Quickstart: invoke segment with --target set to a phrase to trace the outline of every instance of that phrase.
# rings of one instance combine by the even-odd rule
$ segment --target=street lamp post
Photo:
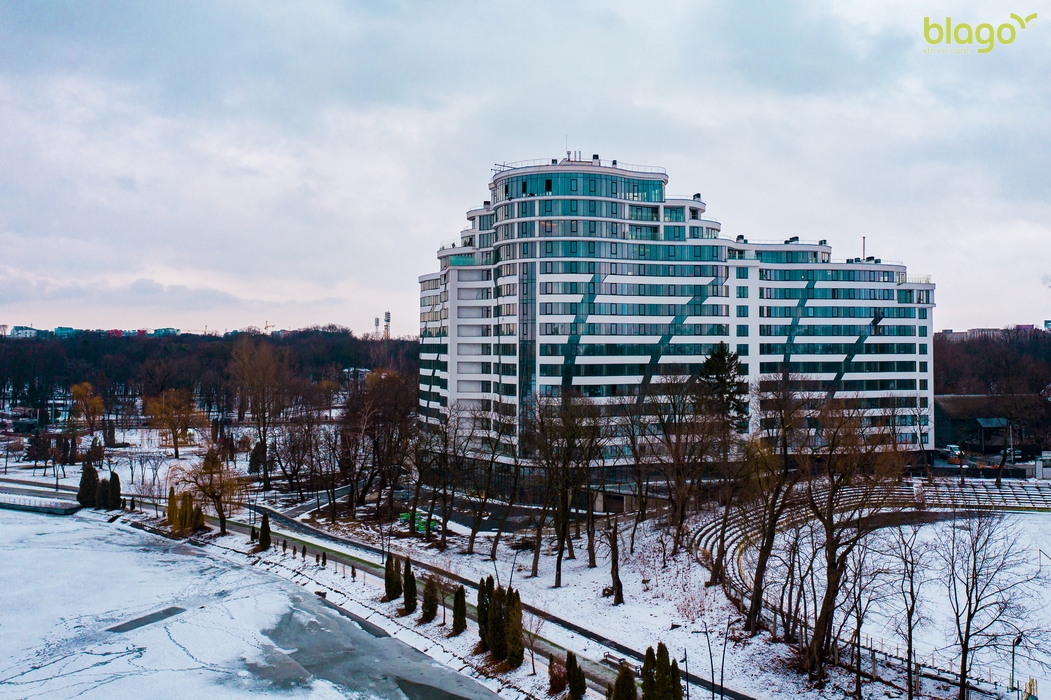
[[[686,682],[686,700],[690,700],[690,680],[688,666],[688,650],[684,647],[684,656],[683,661],[685,666]]]
[[[1016,648],[1022,641],[1022,636],[1020,633],[1014,640],[1012,644],[1011,657],[1011,674],[1010,689],[1016,691],[1016,698],[1018,694],[1015,681],[1015,664]]]

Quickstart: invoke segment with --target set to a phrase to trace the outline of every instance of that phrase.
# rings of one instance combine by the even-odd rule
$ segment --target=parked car
[[[940,456],[945,459],[960,459],[963,455],[962,451],[958,445],[950,444],[940,451]]]

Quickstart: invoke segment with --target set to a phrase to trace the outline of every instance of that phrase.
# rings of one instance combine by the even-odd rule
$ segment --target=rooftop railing
[[[633,172],[658,174],[667,175],[665,167],[623,163],[614,160],[572,159],[537,159],[493,164],[493,173],[501,173],[509,170],[533,167],[551,167],[564,165],[579,166],[596,166],[614,168]]]

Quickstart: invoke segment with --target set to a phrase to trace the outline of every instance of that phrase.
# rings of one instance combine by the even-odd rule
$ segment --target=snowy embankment
[[[626,603],[613,607],[611,598],[601,595],[610,582],[608,547],[598,547],[597,568],[587,568],[586,536],[574,541],[576,558],[563,562],[563,587],[552,588],[555,564],[547,537],[536,578],[529,577],[532,552],[514,552],[505,538],[495,563],[487,559],[491,541],[480,534],[474,556],[463,554],[467,538],[450,535],[450,547],[443,553],[422,540],[389,535],[388,528],[344,523],[330,524],[322,517],[303,516],[302,520],[337,535],[379,547],[389,539],[394,552],[471,581],[490,575],[506,584],[509,580],[520,592],[524,602],[640,652],[663,641],[683,666],[688,657],[689,672],[707,679],[724,677],[726,688],[757,698],[800,698],[811,700],[849,694],[853,681],[844,671],[832,669],[830,684],[823,690],[815,690],[794,668],[793,652],[788,646],[771,642],[766,633],[753,638],[740,632],[740,617],[719,588],[706,588],[707,572],[683,550],[676,558],[670,557],[671,543],[653,521],[641,525],[631,554],[628,529],[621,529],[621,573]],[[619,656],[615,650],[558,626],[547,623],[540,636],[599,664],[606,652]],[[359,548],[335,545],[330,540],[288,533],[317,547],[346,553],[379,565],[379,555]],[[933,697],[952,693],[946,689],[932,687]],[[706,696],[710,690],[694,686],[691,692]],[[275,535],[275,542],[287,535]]]

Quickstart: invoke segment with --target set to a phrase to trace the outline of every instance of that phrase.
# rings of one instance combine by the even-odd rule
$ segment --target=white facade
[[[421,415],[433,417],[447,405],[490,408],[505,418],[512,434],[523,403],[535,393],[557,395],[566,387],[602,402],[636,394],[660,375],[693,372],[717,343],[726,343],[739,354],[750,382],[784,371],[806,376],[813,390],[862,397],[868,406],[907,408],[899,439],[916,446],[933,445],[932,282],[909,277],[905,265],[873,258],[834,260],[826,241],[760,242],[723,234],[720,222],[704,218],[705,205],[699,194],[689,198],[667,197],[664,169],[621,165],[594,159],[566,159],[499,167],[489,184],[490,201],[466,214],[471,226],[461,232],[459,242],[439,249],[440,271],[421,276]]]

